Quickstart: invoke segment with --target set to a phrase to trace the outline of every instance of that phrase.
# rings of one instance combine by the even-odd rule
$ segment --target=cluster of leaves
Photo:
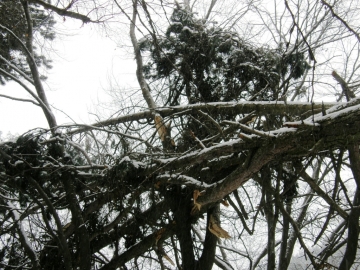
[[[15,66],[31,78],[31,74],[26,63],[26,55],[24,52],[24,48],[21,43],[26,44],[26,39],[28,35],[28,25],[21,1],[19,0],[2,0],[0,3],[0,25],[2,26],[0,29],[0,55],[11,64]],[[33,34],[39,35],[46,40],[53,40],[55,37],[55,33],[53,28],[55,24],[55,19],[42,8],[35,4],[30,4],[29,8],[32,21],[33,30]],[[10,78],[5,74],[6,72],[16,77],[16,73],[8,63],[2,59],[0,59],[0,67],[3,72],[0,72],[0,83],[3,84]],[[47,68],[51,68],[51,61],[34,48],[34,58],[38,66],[43,65]]]
[[[171,23],[166,32],[166,36],[154,36],[142,40],[139,45],[141,50],[150,52],[150,61],[144,68],[144,72],[147,78],[151,80],[166,82],[170,81],[168,95],[165,105],[177,105],[181,103],[181,96],[186,96],[188,103],[248,100],[277,100],[279,96],[279,84],[282,77],[287,76],[287,79],[299,79],[310,66],[304,59],[304,53],[298,52],[287,53],[282,49],[272,49],[265,47],[257,47],[250,44],[240,38],[237,33],[212,26],[202,20],[197,20],[193,13],[179,7],[174,10],[171,19]]]

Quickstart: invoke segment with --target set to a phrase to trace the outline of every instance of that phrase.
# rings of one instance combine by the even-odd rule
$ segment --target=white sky
[[[136,79],[135,75],[136,67],[133,55],[124,56],[124,51],[116,45],[114,41],[102,36],[97,26],[89,24],[83,25],[80,21],[67,20],[56,23],[55,28],[64,28],[61,35],[57,37],[52,46],[55,51],[50,54],[50,58],[53,59],[53,68],[48,71],[48,78],[44,83],[49,103],[52,105],[58,124],[72,123],[71,119],[55,108],[59,109],[67,114],[75,121],[81,123],[92,123],[96,118],[88,113],[96,111],[96,105],[109,99],[104,90],[109,87],[109,78],[113,77],[125,87],[132,85],[136,87]],[[21,134],[31,129],[39,127],[48,128],[45,117],[41,109],[32,104],[0,98],[0,130],[5,137],[8,133]],[[0,86],[0,94],[25,98],[29,98],[29,94],[15,83],[9,82],[4,86]]]

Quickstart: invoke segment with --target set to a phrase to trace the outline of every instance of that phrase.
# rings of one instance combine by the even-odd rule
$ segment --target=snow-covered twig
[[[38,258],[36,252],[33,248],[30,241],[27,236],[22,224],[22,221],[18,212],[13,204],[9,201],[7,201],[7,204],[12,214],[14,222],[17,228],[19,239],[26,253],[29,257],[32,263],[33,267],[33,269],[40,269],[39,259]]]

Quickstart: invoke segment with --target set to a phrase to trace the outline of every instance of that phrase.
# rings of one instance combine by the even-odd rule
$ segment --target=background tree
[[[16,41],[26,56],[23,71],[10,66],[15,75],[8,77],[21,85],[42,108],[49,122],[49,129],[32,130],[13,141],[0,143],[0,204],[1,226],[0,263],[3,268],[64,269],[213,269],[289,269],[298,267],[299,255],[307,259],[300,267],[349,269],[356,266],[359,224],[358,191],[360,160],[359,152],[360,126],[359,101],[356,96],[357,59],[355,47],[340,49],[354,68],[351,74],[339,71],[350,69],[346,64],[329,73],[335,80],[328,84],[338,92],[334,103],[316,102],[325,85],[320,73],[332,66],[326,64],[326,54],[316,53],[336,45],[335,41],[356,40],[355,30],[349,35],[341,29],[357,29],[341,2],[300,1],[291,3],[275,2],[276,11],[266,10],[256,2],[235,5],[227,20],[223,20],[225,1],[169,3],[164,2],[159,6],[143,1],[117,2],[103,1],[101,10],[97,1],[69,1],[54,5],[41,1],[20,1],[26,33],[15,33],[9,27],[1,28]],[[137,76],[145,109],[128,113],[89,125],[58,127],[43,90],[35,55],[30,3],[36,3],[41,10],[88,22],[98,22],[102,18],[121,16],[128,22],[137,65]],[[256,15],[271,22],[247,32],[238,27]],[[259,33],[273,41],[264,46],[252,41]],[[159,18],[167,16],[169,24],[165,26]]]
[[[31,71],[27,65],[26,58],[27,56],[21,44],[17,39],[20,39],[23,44],[26,43],[27,27],[27,22],[21,1],[9,1],[5,0],[0,2],[1,26],[1,32],[2,36],[0,48],[1,57],[0,61],[1,65],[1,74],[0,81],[3,85],[6,81],[12,78],[5,75],[8,74],[12,75],[18,78],[18,72],[21,72],[28,77],[31,78]],[[30,4],[29,9],[32,19],[33,35],[40,35],[43,40],[53,40],[55,36],[54,27],[55,22],[53,18],[37,5]],[[46,59],[44,55],[40,55],[37,53],[35,47],[34,58],[38,66],[44,65],[45,67],[50,68],[50,61]]]

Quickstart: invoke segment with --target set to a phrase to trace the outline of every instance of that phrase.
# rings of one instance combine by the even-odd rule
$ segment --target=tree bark
[[[191,213],[192,204],[190,200],[190,196],[181,196],[173,194],[173,204],[172,209],[174,213],[174,219],[176,224],[175,229],[175,233],[179,241],[182,258],[182,266],[183,270],[192,270],[196,268],[196,263],[195,259],[193,241],[191,233],[191,217],[190,213]]]
[[[204,243],[204,247],[201,256],[199,260],[197,269],[200,270],[211,270],[213,266],[215,258],[215,255],[218,238],[208,230],[209,225],[210,215],[216,216],[218,220],[219,218],[220,220],[220,208],[219,203],[212,208],[210,208],[207,212],[207,222],[206,229],[207,227],[206,234]]]
[[[78,241],[77,249],[78,251],[77,257],[78,261],[77,266],[82,270],[91,270],[91,255],[89,235],[83,219],[82,212],[78,201],[76,195],[75,188],[73,182],[73,178],[71,177],[71,173],[63,172],[61,177],[64,188],[69,206],[72,216],[72,222],[75,226],[75,230],[76,240],[74,241]]]
[[[356,189],[353,201],[352,209],[351,209],[348,220],[348,239],[345,253],[342,261],[339,266],[339,270],[349,270],[355,261],[358,248],[359,230],[360,205],[360,160],[359,145],[355,144],[348,148],[351,168],[356,185]]]
[[[266,217],[268,230],[267,235],[268,233],[267,254],[268,259],[267,262],[267,270],[274,270],[276,266],[275,247],[275,243],[276,227],[277,219],[276,208],[274,211],[274,207],[276,207],[274,199],[271,192],[272,186],[271,181],[272,183],[271,171],[268,166],[264,166],[261,172],[261,176],[260,180],[263,187],[264,197],[264,201],[260,207],[263,207]]]
[[[54,115],[49,105],[40,77],[39,72],[34,59],[33,44],[33,32],[32,19],[30,14],[28,1],[21,0],[24,11],[27,23],[27,27],[26,44],[27,50],[29,51],[30,55],[27,56],[27,62],[30,68],[35,87],[37,92],[38,96],[47,108],[42,108],[45,115],[50,128],[54,136],[56,133],[56,129],[57,123]]]

